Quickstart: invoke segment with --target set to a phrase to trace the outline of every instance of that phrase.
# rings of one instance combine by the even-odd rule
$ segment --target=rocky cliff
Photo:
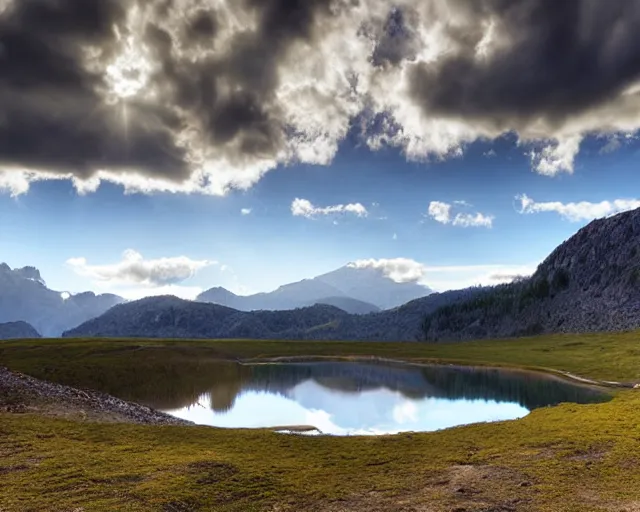
[[[423,331],[426,338],[432,340],[458,340],[558,332],[616,331],[640,328],[640,209],[592,222],[554,250],[539,266],[536,272],[530,278],[486,290],[474,298],[443,307],[424,318]]]

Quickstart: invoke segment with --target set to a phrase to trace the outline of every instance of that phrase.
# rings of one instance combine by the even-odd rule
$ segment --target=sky
[[[475,0],[360,0],[171,0],[86,2],[82,0],[0,0],[0,259],[13,267],[35,265],[51,288],[74,293],[87,290],[118,293],[130,299],[167,292],[191,299],[204,289],[219,285],[241,294],[273,290],[280,285],[325,273],[351,262],[380,268],[398,280],[417,280],[439,291],[479,284],[496,284],[531,272],[555,247],[593,219],[640,207],[637,171],[640,119],[640,1]]]

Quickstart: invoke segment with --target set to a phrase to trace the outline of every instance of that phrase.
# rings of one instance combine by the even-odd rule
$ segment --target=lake
[[[472,423],[516,419],[527,415],[531,410],[564,402],[587,403],[607,401],[611,397],[600,389],[576,384],[550,375],[504,369],[440,365],[413,365],[349,362],[308,362],[304,363],[275,363],[250,365],[226,363],[206,366],[196,380],[192,373],[187,380],[176,379],[174,387],[169,379],[155,395],[147,393],[143,402],[170,414],[199,424],[223,427],[244,428],[306,425],[316,427],[321,433],[336,435],[364,435],[387,434],[409,431],[430,431]]]

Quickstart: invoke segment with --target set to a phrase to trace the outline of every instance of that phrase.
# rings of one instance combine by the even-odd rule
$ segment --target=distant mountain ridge
[[[65,336],[123,336],[201,338],[280,338],[285,339],[422,341],[459,340],[559,332],[615,331],[640,328],[640,209],[592,222],[554,250],[539,266],[533,276],[510,284],[493,287],[478,287],[433,294],[409,302],[399,307],[374,313],[354,315],[332,306],[320,305],[289,310],[245,312],[219,305],[182,301],[174,297],[152,298],[117,306],[104,315],[67,332]]]
[[[17,322],[0,323],[0,340],[19,339],[32,339],[41,338],[40,334],[29,324],[25,322],[19,321]]]
[[[367,302],[349,297],[326,297],[321,299],[315,300],[308,304],[310,306],[317,304],[323,304],[333,306],[351,314],[362,315],[382,311],[379,307]]]
[[[89,319],[100,315],[114,305],[123,302],[123,298],[111,294],[97,295],[92,292],[88,292],[72,295],[65,299],[60,292],[49,289],[40,274],[39,270],[34,267],[26,267],[13,269],[5,263],[0,263],[0,322],[15,322],[20,321],[27,322],[45,337],[56,337],[66,330],[82,323]]]
[[[202,293],[197,297],[197,301],[214,303],[244,311],[267,310],[283,310],[299,308],[330,299],[332,304],[336,304],[340,298],[341,309],[354,314],[362,314],[395,307],[414,299],[426,296],[433,292],[428,287],[414,282],[399,283],[386,276],[382,270],[369,268],[357,268],[349,264],[334,271],[312,278],[293,283],[286,284],[271,292],[244,296],[240,296],[220,287],[213,288]]]
[[[199,301],[216,303],[241,311],[261,310],[268,311],[282,311],[300,308],[310,308],[318,304],[333,306],[336,311],[360,315],[379,312],[381,307],[361,298],[368,297],[377,297],[377,301],[384,306],[411,298],[420,297],[430,293],[429,288],[413,283],[396,283],[377,270],[351,268],[347,266],[316,278],[283,285],[273,292],[256,294],[248,297],[238,296],[223,288],[212,288],[198,297]],[[92,292],[65,294],[48,288],[38,269],[31,266],[13,269],[3,262],[0,266],[0,322],[26,321],[45,337],[55,337],[101,315],[114,306],[125,302],[124,298],[111,294],[96,295]],[[244,319],[242,332],[253,333],[257,328],[248,329],[247,324],[259,325]],[[349,290],[350,296],[338,287]]]
[[[173,296],[151,297],[115,306],[103,315],[64,333],[63,337],[119,337],[284,339],[396,341],[406,340],[415,341],[420,337],[419,327],[425,312],[435,311],[439,307],[479,293],[481,289],[472,288],[432,295],[408,303],[399,308],[361,315],[350,314],[337,307],[324,304],[290,310],[244,312],[216,304],[187,301]]]
[[[303,338],[319,326],[328,324],[340,318],[348,318],[352,316],[334,306],[320,305],[285,311],[266,311],[244,312],[216,304],[188,301],[172,296],[147,297],[137,301],[117,305],[102,315],[64,333],[62,337],[144,337],[191,338],[271,338],[292,339]]]

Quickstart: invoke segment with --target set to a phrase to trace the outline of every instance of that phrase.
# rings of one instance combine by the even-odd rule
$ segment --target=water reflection
[[[226,427],[268,427],[276,425],[313,425],[323,432],[339,435],[393,433],[403,431],[427,431],[476,422],[519,418],[536,408],[566,402],[586,403],[607,400],[608,396],[593,388],[576,385],[554,377],[525,372],[474,367],[400,365],[388,364],[333,362],[244,365],[225,363],[204,366],[201,372],[190,371],[187,379],[177,379],[170,391],[136,398],[144,403],[197,423]],[[171,382],[167,382],[164,388],[171,387]],[[178,392],[182,386],[185,394]]]

